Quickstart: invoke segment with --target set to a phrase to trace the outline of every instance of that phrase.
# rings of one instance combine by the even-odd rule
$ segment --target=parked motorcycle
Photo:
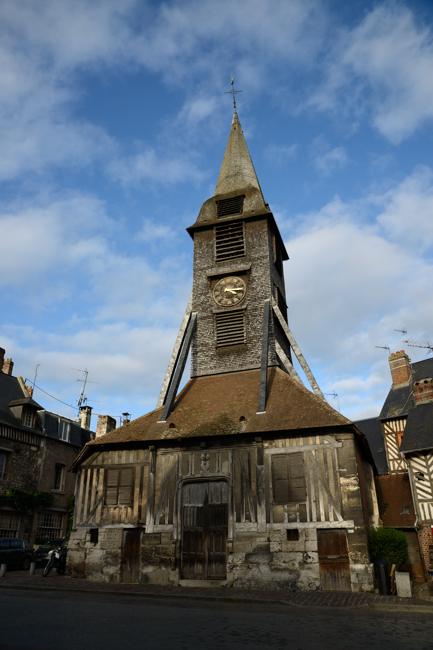
[[[43,576],[46,577],[48,576],[52,568],[56,568],[57,575],[64,575],[66,571],[66,564],[67,546],[59,546],[49,551],[48,556],[48,561],[43,571]]]

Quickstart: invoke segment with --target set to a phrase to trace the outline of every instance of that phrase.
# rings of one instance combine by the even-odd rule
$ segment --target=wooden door
[[[226,578],[226,547],[228,524],[228,487],[225,481],[203,481],[184,485],[182,491],[182,535],[181,576],[185,579],[196,579],[209,580]]]
[[[318,531],[318,549],[321,585],[322,590],[329,591],[351,591],[350,566],[347,543],[347,534],[345,530],[327,529],[319,530]]]
[[[125,583],[135,583],[139,582],[140,572],[140,549],[141,529],[137,528],[132,528],[130,529],[124,529],[123,534],[122,554],[121,563],[121,581]]]

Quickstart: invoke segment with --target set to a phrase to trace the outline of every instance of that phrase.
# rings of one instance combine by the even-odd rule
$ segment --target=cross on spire
[[[231,87],[230,90],[226,91],[225,90],[225,94],[231,94],[232,96],[233,105],[233,109],[235,113],[237,112],[236,95],[242,92],[241,90],[236,90],[234,86],[235,82],[235,80],[233,76],[232,75],[230,83]]]

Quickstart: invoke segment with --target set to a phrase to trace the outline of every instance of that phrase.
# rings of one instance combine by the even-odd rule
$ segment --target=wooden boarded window
[[[272,456],[272,479],[273,501],[274,505],[284,505],[290,503],[301,503],[306,501],[306,486],[303,453],[300,452],[289,454],[280,454]]]
[[[216,340],[217,347],[243,344],[245,341],[245,319],[244,310],[234,310],[215,314]]]
[[[131,505],[132,501],[133,477],[133,468],[124,468],[120,469],[108,469],[106,476],[105,505],[109,506],[118,505]]]
[[[234,221],[223,224],[218,224],[215,228],[215,253],[216,261],[221,261],[241,257],[245,255],[245,247],[244,224],[242,221]]]
[[[217,207],[217,217],[220,218],[230,215],[241,214],[243,210],[244,195],[241,195],[233,197],[216,201]]]

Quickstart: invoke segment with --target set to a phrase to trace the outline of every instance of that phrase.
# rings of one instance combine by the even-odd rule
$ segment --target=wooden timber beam
[[[283,349],[280,345],[276,339],[275,341],[275,347],[277,355],[283,364],[289,375],[294,379],[300,383],[302,382],[298,374],[287,355],[285,353]]]
[[[156,407],[159,408],[165,403],[170,384],[173,374],[180,352],[181,347],[185,337],[185,334],[191,313],[191,295],[190,297],[175,341],[170,359],[162,385],[158,402]]]
[[[188,323],[179,353],[172,375],[164,404],[164,408],[159,421],[164,423],[171,411],[176,397],[178,388],[183,374],[192,340],[197,320],[197,312],[191,312]]]
[[[272,303],[273,311],[278,320],[285,335],[307,378],[314,392],[323,399],[325,399],[304,356],[280,310],[276,301],[272,298]]]
[[[258,413],[263,413],[266,411],[267,389],[268,354],[269,344],[269,332],[270,310],[270,300],[265,300],[264,304],[263,327],[262,342],[261,361],[260,380]]]

